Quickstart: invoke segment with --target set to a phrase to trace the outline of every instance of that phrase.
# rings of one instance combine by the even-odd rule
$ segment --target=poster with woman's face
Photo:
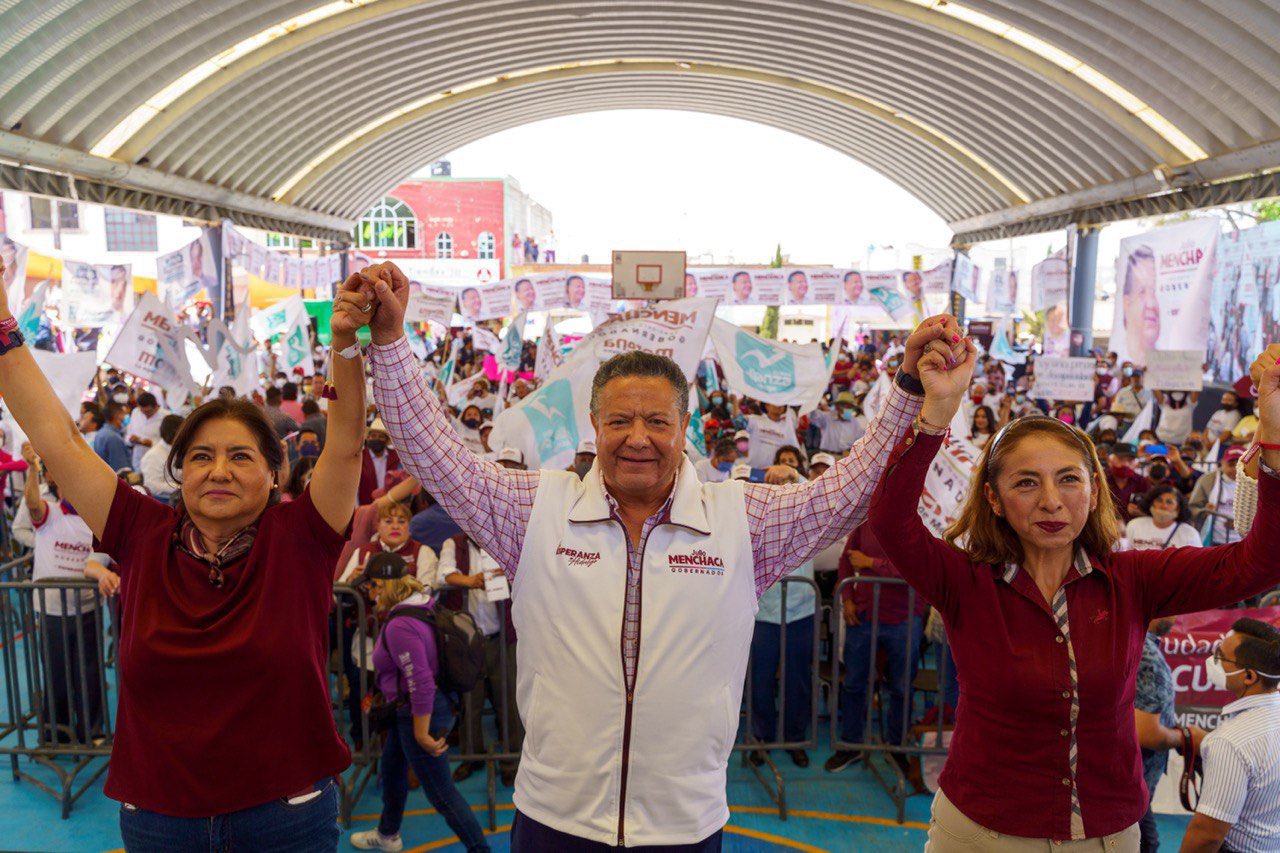
[[[1116,270],[1116,306],[1110,345],[1120,359],[1145,367],[1156,350],[1207,350],[1216,252],[1221,227],[1218,219],[1207,217],[1182,222],[1122,240]]]
[[[99,328],[110,323],[122,323],[132,307],[132,278],[130,265],[97,265],[72,261],[63,261],[62,312],[65,323],[70,326]]]

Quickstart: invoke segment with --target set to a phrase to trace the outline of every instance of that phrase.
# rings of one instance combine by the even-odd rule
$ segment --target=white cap
[[[809,463],[812,466],[820,464],[824,464],[830,467],[834,466],[836,462],[835,458],[830,453],[820,452],[812,456]]]
[[[750,436],[746,430],[738,430],[733,437],[735,441],[744,440],[749,440]]]
[[[588,453],[595,455],[597,451],[595,442],[589,439],[585,439],[579,442],[576,452],[579,454]]]
[[[380,417],[375,417],[372,423],[367,428],[368,431],[378,431],[390,435],[383,421]]]
[[[477,431],[482,431],[488,429],[492,429],[494,425],[492,421],[485,421],[481,423],[477,429]]]
[[[504,447],[498,452],[496,461],[501,462],[512,462],[518,464],[524,464],[523,455],[519,449],[511,447]]]
[[[737,463],[732,467],[730,474],[730,479],[749,479],[753,470],[750,465],[746,463]]]

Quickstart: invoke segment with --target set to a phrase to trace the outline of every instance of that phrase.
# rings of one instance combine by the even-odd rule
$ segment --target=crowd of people
[[[92,578],[117,607],[122,690],[106,794],[122,801],[121,828],[128,850],[168,850],[215,817],[226,829],[320,850],[336,844],[332,776],[347,766],[351,750],[379,750],[384,808],[377,828],[349,836],[356,848],[395,850],[410,786],[416,783],[470,851],[489,847],[457,787],[492,753],[517,805],[512,849],[567,849],[580,842],[719,850],[726,763],[746,706],[751,763],[762,765],[775,744],[800,768],[810,764],[814,653],[842,661],[831,774],[868,760],[868,742],[904,746],[919,718],[942,719],[954,738],[934,806],[930,850],[970,849],[961,839],[1081,841],[1100,838],[1122,849],[1156,849],[1150,796],[1182,734],[1172,717],[1173,688],[1157,642],[1175,614],[1241,604],[1280,584],[1266,541],[1280,541],[1274,477],[1280,347],[1273,346],[1211,412],[1198,412],[1199,393],[1144,388],[1142,369],[1099,350],[1093,399],[1063,402],[1036,397],[1034,351],[1008,364],[980,351],[951,317],[930,318],[909,336],[867,334],[836,346],[829,388],[813,411],[753,399],[730,389],[715,362],[704,361],[692,386],[670,361],[635,351],[605,363],[592,389],[593,440],[583,440],[566,471],[539,470],[519,447],[493,445],[493,418],[538,388],[536,342],[527,341],[515,376],[477,380],[451,404],[444,383],[493,372],[492,356],[466,330],[417,359],[404,336],[408,282],[388,263],[353,274],[336,300],[331,348],[317,348],[314,377],[284,374],[266,348],[260,390],[247,399],[228,387],[178,401],[108,368],[98,374],[76,421],[60,431],[64,409],[23,347],[0,348],[0,394],[28,441],[0,463],[24,477],[12,534],[34,552],[34,579]],[[1280,745],[1274,737],[1280,682],[1280,631],[1242,619],[1213,656],[1224,687],[1237,694],[1218,733],[1186,732],[1205,765],[1205,794],[1189,835],[1234,850],[1272,849],[1280,835]],[[944,543],[928,533],[917,514],[927,466],[947,435],[977,448],[971,491]],[[57,662],[97,662],[96,596],[47,593],[37,605]],[[48,696],[49,739],[83,743],[105,737],[101,694],[81,695],[78,675]],[[443,651],[448,614],[467,614],[478,656],[469,679]],[[944,677],[935,696],[913,696],[917,670],[931,661]],[[695,585],[668,555],[683,555],[724,582]],[[195,707],[212,713],[203,735],[178,725]],[[346,738],[332,727],[331,689],[343,701]],[[702,422],[702,446],[686,442],[688,411]],[[374,344],[362,353],[354,332],[368,324]],[[450,745],[469,758],[450,768]]]

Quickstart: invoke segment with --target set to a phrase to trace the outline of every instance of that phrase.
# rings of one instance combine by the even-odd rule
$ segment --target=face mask
[[[981,404],[986,396],[980,393],[974,393],[970,395],[972,400],[975,404]]]
[[[112,395],[112,399],[115,403],[122,404],[127,403],[128,399],[128,393],[117,393]]]
[[[304,444],[299,446],[299,456],[305,458],[317,458],[320,453],[320,449],[318,445],[312,444]]]
[[[717,463],[715,467],[719,472],[729,473],[735,464],[735,461],[731,460],[729,461],[724,461]]]
[[[1026,403],[1026,398],[1025,394],[1016,394],[1015,397],[1015,402],[1020,405]]]
[[[1210,684],[1215,688],[1219,690],[1227,690],[1227,674],[1221,662],[1211,655],[1206,659],[1205,664],[1206,671]]]
[[[1161,526],[1166,526],[1176,520],[1178,512],[1165,509],[1152,508],[1151,513],[1153,519]]]
[[[1107,374],[1108,370],[1106,367],[1100,367],[1102,366],[1096,368],[1096,375],[1103,376]]]
[[[735,446],[737,451],[740,453],[747,453],[749,448],[749,442],[744,441],[740,442],[737,442]]]
[[[286,380],[277,378],[279,379],[274,380],[274,387],[282,389],[284,385]]]
[[[1070,413],[1064,413],[1059,416],[1059,420],[1065,424],[1074,424],[1075,420],[1074,414]]]
[[[1129,377],[1133,375],[1133,371],[1131,367],[1127,367],[1123,369],[1123,376]]]
[[[371,440],[366,443],[366,445],[371,452],[379,455],[386,449],[387,443],[381,440]]]
[[[724,405],[724,397],[718,395],[711,397],[711,405],[718,407]]]
[[[464,418],[462,421],[463,424],[469,428],[475,429],[480,425],[481,421],[476,418]]]
[[[854,414],[853,409],[841,409],[839,413],[840,420],[848,422],[853,420]]]
[[[1168,470],[1166,467],[1159,465],[1153,465],[1148,469],[1149,478],[1153,480],[1164,480],[1168,474]]]

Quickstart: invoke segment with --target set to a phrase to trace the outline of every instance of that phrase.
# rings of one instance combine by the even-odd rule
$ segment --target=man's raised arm
[[[396,266],[388,263],[366,269],[350,279],[343,287],[367,288],[376,295],[377,305],[369,323],[373,342],[368,354],[372,365],[374,396],[379,415],[386,425],[405,468],[423,485],[467,534],[496,559],[510,577],[515,571],[539,481],[539,472],[509,470],[471,454],[455,432],[446,411],[429,388],[404,335],[404,313],[409,297],[408,281]]]

